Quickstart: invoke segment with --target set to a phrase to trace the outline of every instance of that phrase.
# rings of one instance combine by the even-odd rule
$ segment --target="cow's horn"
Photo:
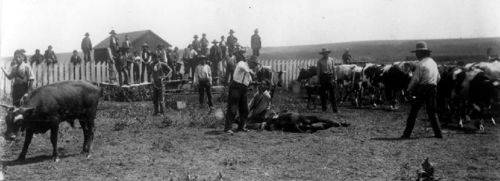
[[[12,108],[13,106],[6,105],[4,104],[0,104],[0,106],[5,108],[6,109]]]

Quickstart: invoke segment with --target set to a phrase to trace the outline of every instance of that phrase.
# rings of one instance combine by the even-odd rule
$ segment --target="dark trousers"
[[[326,74],[324,75],[320,75],[319,80],[320,83],[319,94],[321,98],[322,108],[323,112],[327,110],[327,99],[328,97],[327,92],[329,95],[329,99],[331,103],[332,109],[333,111],[337,111],[336,99],[335,90],[335,85],[330,76],[331,75]]]
[[[239,115],[240,119],[238,129],[240,130],[245,128],[249,112],[248,107],[247,97],[247,93],[248,89],[246,85],[240,83],[236,83],[235,81],[231,82],[229,86],[228,97],[227,110],[225,126],[224,131],[226,131],[231,130],[232,126],[232,122],[233,123],[238,112],[239,110]]]
[[[87,62],[91,60],[91,51],[89,50],[83,50],[84,57],[84,61]]]
[[[177,73],[176,69],[174,65],[174,62],[172,61],[168,61],[167,65],[171,68],[172,72],[172,78],[170,79],[174,80],[177,80]]]
[[[12,93],[11,93],[13,104],[16,107],[20,107],[21,105],[21,100],[25,93],[26,94],[28,91],[28,83],[15,83],[12,87]]]
[[[226,69],[226,72],[224,85],[225,85],[227,86],[232,79],[234,71],[234,69]]]
[[[196,62],[196,59],[192,59],[190,63],[191,77],[192,80],[194,76],[194,73],[198,64],[198,62]]]
[[[152,98],[153,96],[154,111],[155,115],[157,113],[163,113],[163,87],[160,83],[160,86],[156,86],[153,82],[153,93]]]
[[[254,48],[253,51],[253,55],[255,56],[259,56],[260,54],[260,48]]]
[[[208,80],[204,80],[206,81],[199,81],[198,89],[199,95],[199,101],[200,105],[203,105],[205,100],[204,97],[205,93],[207,94],[208,102],[208,104],[211,108],[213,105],[212,101],[211,86]]]
[[[406,127],[404,131],[403,136],[408,137],[410,136],[415,124],[419,109],[420,109],[423,103],[425,103],[427,111],[427,114],[432,125],[435,136],[442,136],[442,134],[439,121],[437,117],[436,110],[436,95],[437,89],[435,85],[420,85],[416,90],[416,99],[413,99],[411,109],[407,121]]]
[[[150,66],[149,67],[147,63],[143,63],[142,65],[141,72],[141,79],[142,81],[146,81],[147,78],[147,83],[148,82],[151,82],[151,74],[152,72]],[[146,75],[147,77],[145,80],[144,75],[146,71],[147,69],[147,75]]]
[[[227,48],[225,47],[221,47],[221,53],[223,58],[227,56],[227,53],[226,55],[227,51]]]
[[[140,83],[140,63],[133,63],[133,77],[134,83]]]
[[[116,69],[117,69],[119,85],[128,84],[129,72],[127,68],[127,66],[119,65],[120,64],[115,64]]]

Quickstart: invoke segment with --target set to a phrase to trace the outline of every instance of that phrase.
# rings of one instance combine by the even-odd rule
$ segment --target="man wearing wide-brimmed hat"
[[[212,41],[213,45],[210,49],[209,60],[211,61],[212,73],[213,76],[216,80],[213,82],[217,83],[219,67],[219,64],[223,57],[222,54],[220,47],[218,45],[219,42],[215,39]]]
[[[209,42],[207,38],[206,39],[206,35],[204,32],[202,35],[202,39],[200,40],[201,46],[201,53],[206,56],[209,50],[209,48],[208,50]]]
[[[198,58],[200,62],[200,64],[196,67],[193,79],[193,85],[198,88],[199,96],[199,100],[200,106],[203,106],[204,102],[204,97],[205,93],[207,94],[209,109],[213,110],[212,96],[211,92],[212,80],[212,76],[211,71],[212,73],[210,66],[206,64],[207,57],[201,54]]]
[[[147,43],[146,43],[142,45],[142,50],[140,53],[141,58],[142,60],[141,77],[141,81],[146,82],[151,82],[151,70],[149,64],[148,66],[149,61],[150,63],[152,58],[151,56],[151,52]],[[147,78],[144,78],[144,76],[146,69],[147,71]]]
[[[196,51],[197,51],[198,54],[201,54],[201,43],[198,39],[198,35],[194,35],[193,39],[194,37],[194,39],[191,44],[192,44],[192,48]]]
[[[240,59],[236,65],[231,82],[229,85],[228,95],[227,110],[225,126],[224,131],[226,133],[233,133],[232,129],[232,125],[235,119],[237,114],[239,114],[240,120],[238,123],[238,131],[247,132],[246,124],[248,117],[249,112],[248,107],[247,98],[248,86],[252,81],[253,67],[248,64],[245,58]],[[242,55],[245,51],[243,49],[241,53]]]
[[[437,117],[436,110],[436,105],[437,83],[440,78],[436,62],[430,57],[432,51],[428,49],[427,44],[421,41],[416,44],[416,49],[411,52],[415,54],[419,61],[413,74],[413,76],[407,91],[413,96],[411,109],[408,117],[406,127],[402,136],[402,138],[409,138],[414,127],[414,126],[418,112],[422,104],[425,103],[428,117],[431,123],[436,138],[443,138],[442,134],[439,121]]]
[[[322,55],[322,58],[317,61],[317,76],[319,79],[319,86],[320,84],[319,92],[321,99],[322,107],[322,111],[326,113],[327,107],[327,98],[329,98],[332,108],[333,113],[338,113],[337,104],[336,106],[335,85],[337,79],[334,66],[334,59],[328,56],[331,52],[326,48],[322,48],[321,52],[318,53]],[[329,97],[328,97],[327,93],[328,91]]]
[[[235,52],[236,45],[238,41],[238,40],[233,34],[236,32],[231,29],[229,32],[230,35],[228,36],[227,41],[227,45],[229,53],[233,54],[237,52]]]
[[[85,37],[82,41],[81,44],[81,48],[83,52],[84,56],[84,61],[87,62],[91,61],[91,57],[92,45],[91,41],[89,37],[89,32],[85,33]]]
[[[114,30],[110,30],[112,31],[108,34],[110,34],[109,47],[110,47],[114,57],[118,56],[116,54],[117,50],[118,52],[119,46],[119,41]]]
[[[255,29],[254,34],[253,36],[252,34],[251,41],[251,47],[253,51],[253,55],[256,56],[260,56],[260,50],[262,46],[261,43],[261,38],[258,34],[258,29]]]

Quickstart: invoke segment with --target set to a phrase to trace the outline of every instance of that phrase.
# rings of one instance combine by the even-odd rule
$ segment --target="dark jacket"
[[[193,49],[196,51],[202,50],[201,49],[201,42],[200,41],[196,39],[197,40],[193,40],[192,45]]]
[[[261,47],[261,39],[259,35],[258,34],[254,34],[251,38],[251,48],[254,49],[260,49]]]
[[[237,43],[238,39],[232,35],[230,35],[227,39],[227,46],[230,47],[235,47],[236,43]]]
[[[77,55],[72,55],[74,56],[71,56],[70,62],[75,65],[78,64],[82,63],[81,62],[81,58]]]
[[[216,61],[220,61],[222,58],[223,57],[221,51],[220,47],[216,45],[215,45],[210,48],[209,60],[214,61],[212,62]]]
[[[47,64],[56,63],[58,62],[57,58],[54,52],[55,51],[50,50],[46,50],[44,54],[44,57],[47,62]]]
[[[35,61],[37,66],[38,65],[44,61],[44,59],[43,55],[39,54],[34,54],[36,55],[33,55],[30,59],[31,66]]]
[[[82,41],[81,45],[81,49],[84,51],[91,51],[92,49],[92,45],[91,41],[89,37],[85,37]]]

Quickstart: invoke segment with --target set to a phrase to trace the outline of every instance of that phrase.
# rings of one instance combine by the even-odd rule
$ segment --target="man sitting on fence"
[[[54,64],[58,62],[57,58],[53,50],[52,51],[52,47],[50,44],[48,47],[48,50],[45,51],[44,57],[46,61],[47,65]]]
[[[152,55],[152,59],[153,61],[148,65],[151,67],[152,73],[152,77],[153,81],[152,85],[153,89],[153,95],[154,113],[153,115],[163,114],[163,78],[167,76],[168,78],[172,72],[169,66],[165,63],[160,61],[160,57],[155,53],[153,53]]]
[[[73,54],[71,57],[70,62],[74,65],[81,64],[81,59],[78,54],[77,50],[75,50],[74,49]]]
[[[13,67],[10,73],[11,74],[7,74],[3,68],[1,68],[3,72],[5,75],[9,80],[14,79],[14,81],[12,85],[12,91],[11,93],[13,104],[16,108],[17,107],[21,106],[21,100],[23,96],[27,96],[28,91],[31,91],[32,87],[32,84],[34,80],[33,74],[31,68],[28,64],[23,62],[23,59],[21,55],[17,55],[19,56],[15,57],[16,66]]]
[[[34,55],[30,58],[30,63],[32,67],[34,62],[35,63],[36,61],[36,65],[38,65],[44,61],[44,59],[43,55],[40,54],[40,50],[38,49],[36,49],[36,51]]]

